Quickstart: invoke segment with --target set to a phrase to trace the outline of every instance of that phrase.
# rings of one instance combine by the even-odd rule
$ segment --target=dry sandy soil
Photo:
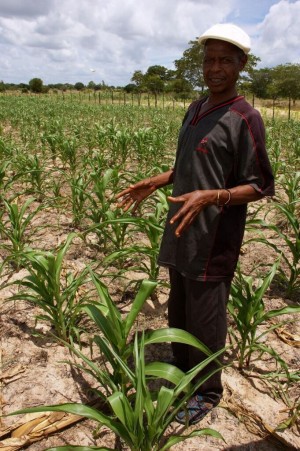
[[[39,323],[35,324],[35,317],[38,312],[37,308],[24,301],[5,302],[17,288],[12,286],[3,289],[0,293],[1,331],[1,392],[2,414],[7,414],[21,408],[32,406],[71,402],[96,402],[90,390],[94,383],[86,376],[62,361],[70,359],[68,350],[55,342],[48,333],[49,329],[47,324]],[[209,437],[192,438],[171,448],[175,450],[225,450],[230,451],[300,449],[300,436],[299,423],[281,432],[275,430],[277,426],[289,417],[290,410],[279,395],[283,391],[287,392],[290,402],[299,402],[299,385],[271,384],[258,377],[259,373],[274,370],[274,361],[266,358],[254,362],[245,375],[237,370],[234,354],[231,350],[226,357],[229,362],[234,361],[223,373],[225,392],[222,403],[203,420],[200,426],[213,428],[223,435],[225,442]],[[107,446],[113,449],[122,449],[118,440],[108,429],[95,430],[96,425],[91,421],[60,414],[6,416],[1,419],[0,449],[7,451],[22,450],[40,451],[49,447],[72,444],[81,445]],[[288,362],[290,370],[299,370],[300,356],[300,326],[299,319],[267,335],[266,341]],[[158,288],[158,300],[154,302],[149,300],[139,318],[138,327],[155,329],[167,325],[166,311],[167,287]],[[81,269],[88,260],[102,257],[75,240],[68,254],[65,264],[70,268]],[[40,236],[38,246],[52,248],[63,242],[66,237],[68,228],[68,218],[61,218],[61,228],[48,237]],[[265,249],[253,244],[245,249],[241,258],[245,268],[256,260],[267,259],[272,260],[273,256]],[[267,308],[275,308],[287,305],[282,292],[274,290],[269,292],[265,300]],[[170,345],[154,347],[148,351],[147,358],[155,360],[171,356]],[[123,312],[128,312],[129,304],[120,300],[121,288],[111,284],[109,290]],[[167,433],[182,433],[182,426],[173,422]],[[13,274],[13,279],[19,279],[27,272],[23,269]],[[49,212],[48,219],[57,214]],[[89,348],[85,347],[83,351],[89,354]],[[162,269],[161,277],[166,277]],[[185,432],[193,430],[195,426]]]

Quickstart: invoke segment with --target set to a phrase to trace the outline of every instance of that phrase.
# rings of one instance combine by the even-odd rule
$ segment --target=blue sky
[[[255,25],[263,21],[265,17],[269,12],[271,6],[280,3],[280,2],[272,0],[240,0],[235,2],[234,9],[227,17],[228,21],[239,22],[243,22],[246,24],[251,24]],[[289,3],[294,3],[290,1]]]
[[[26,82],[35,77],[43,78],[44,84],[62,82],[76,83],[80,81],[86,84],[91,80],[97,83],[104,82],[110,85],[123,86],[130,82],[130,78],[135,70],[146,71],[150,65],[161,64],[172,70],[174,60],[180,58],[189,41],[194,39],[215,23],[231,22],[242,27],[250,35],[252,43],[252,53],[261,59],[260,67],[271,67],[278,64],[293,63],[300,63],[300,0],[282,0],[278,1],[264,0],[89,0],[0,0],[0,41],[1,63],[0,81],[17,83]]]

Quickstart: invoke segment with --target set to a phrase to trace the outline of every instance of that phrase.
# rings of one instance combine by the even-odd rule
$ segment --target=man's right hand
[[[126,211],[133,206],[132,213],[134,213],[141,202],[156,190],[156,187],[151,178],[147,178],[133,185],[130,185],[130,187],[117,194],[116,199],[122,198],[120,202],[118,203],[118,207]]]

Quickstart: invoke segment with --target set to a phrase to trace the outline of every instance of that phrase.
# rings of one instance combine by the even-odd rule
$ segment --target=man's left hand
[[[178,211],[171,219],[170,222],[172,224],[179,220],[181,220],[178,226],[175,231],[175,236],[180,237],[183,231],[187,229],[192,223],[198,214],[207,206],[215,203],[216,191],[214,190],[198,190],[179,196],[175,197],[169,196],[168,200],[174,203],[183,203],[182,207]]]

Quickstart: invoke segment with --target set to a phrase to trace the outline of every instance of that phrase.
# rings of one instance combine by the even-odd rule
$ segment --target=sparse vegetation
[[[167,284],[166,272],[157,270],[156,259],[168,205],[167,200],[168,189],[159,190],[141,206],[137,216],[122,213],[116,206],[114,195],[131,182],[169,167],[173,164],[178,132],[184,112],[183,105],[174,108],[172,103],[161,108],[148,108],[146,99],[139,105],[99,102],[95,99],[69,93],[65,96],[0,96],[1,215],[0,226],[1,285],[4,299],[11,298],[16,309],[21,309],[23,323],[16,324],[18,310],[6,316],[3,332],[29,323],[26,337],[22,342],[22,350],[31,335],[45,341],[58,337],[70,353],[68,361],[72,369],[93,379],[92,392],[104,401],[107,410],[91,408],[86,400],[51,409],[79,414],[107,426],[123,439],[131,450],[163,450],[187,438],[173,433],[166,438],[167,428],[191,388],[192,379],[201,366],[185,374],[173,365],[161,363],[159,352],[154,361],[149,361],[149,350],[154,343],[158,346],[176,339],[192,343],[194,339],[179,331],[169,330],[160,324],[162,317],[157,318],[157,306],[166,302],[159,299]],[[290,429],[296,433],[299,413],[299,354],[291,360],[274,343],[281,328],[288,323],[298,341],[297,316],[289,313],[299,311],[299,120],[270,119],[262,109],[266,122],[267,140],[277,183],[276,197],[250,206],[240,270],[234,281],[229,312],[232,346],[226,350],[228,363],[245,378],[258,378],[268,395],[282,400],[286,405],[285,419],[278,425],[281,430]],[[143,309],[147,301],[153,303],[155,327]],[[110,446],[101,447],[103,437],[96,429],[94,442],[97,449],[114,449]],[[218,432],[204,429],[189,435],[193,437],[209,434],[219,439]],[[36,402],[29,399],[20,407],[25,411]],[[49,400],[40,399],[38,404],[48,404]],[[4,367],[8,358],[4,348]],[[250,248],[259,250],[250,255]],[[12,413],[4,406],[3,413]],[[90,449],[79,445],[76,449]],[[50,449],[64,449],[59,446]]]

